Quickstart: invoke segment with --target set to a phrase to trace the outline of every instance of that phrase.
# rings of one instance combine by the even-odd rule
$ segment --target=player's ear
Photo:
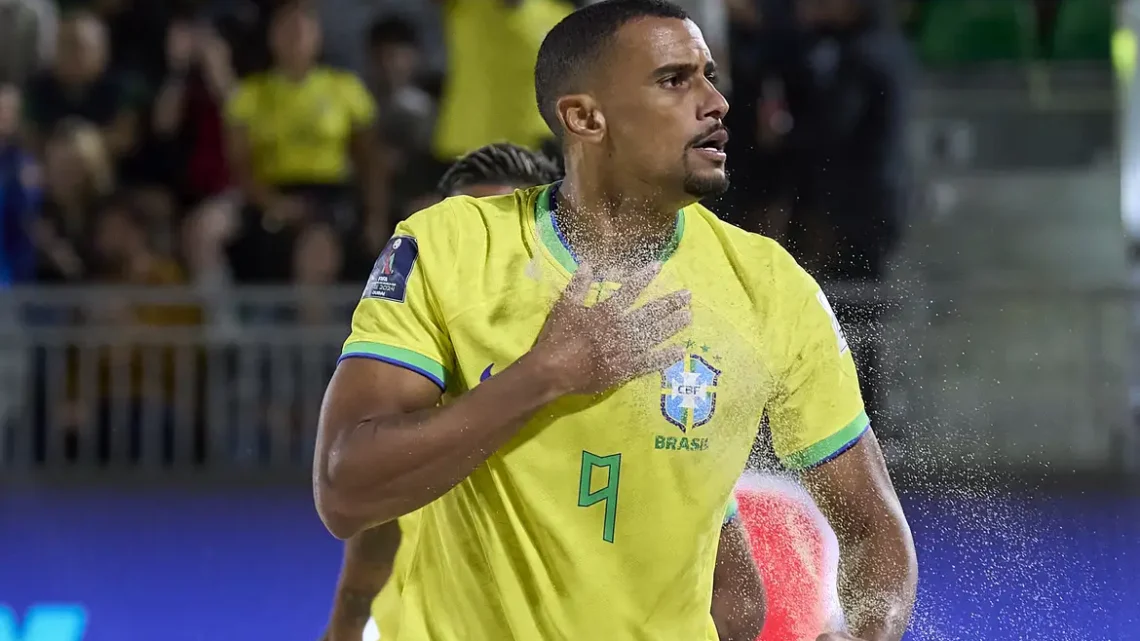
[[[601,138],[605,128],[605,122],[596,102],[589,94],[571,94],[559,98],[556,105],[557,111],[565,129],[568,134],[582,139],[593,141]]]

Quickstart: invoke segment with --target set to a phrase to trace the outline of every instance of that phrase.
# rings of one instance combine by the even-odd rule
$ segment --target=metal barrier
[[[130,471],[215,477],[280,473],[300,477],[308,472],[322,392],[333,369],[360,289],[355,287],[319,291],[291,288],[202,292],[188,289],[112,289],[88,288],[0,292],[0,479]],[[890,289],[826,287],[864,372],[878,387],[875,421],[890,455],[901,464],[920,460],[933,470],[974,462],[1136,471],[1140,442],[1129,412],[1129,378],[1138,359],[1130,341],[1140,302],[1133,290],[1035,290],[1022,287],[947,286]]]
[[[318,291],[292,288],[202,292],[184,289],[122,289],[76,288],[6,292],[0,298],[0,390],[0,463],[9,470],[75,472],[103,469],[186,470],[206,467],[215,472],[230,470],[305,470],[310,462],[321,395],[337,359],[360,288],[354,287]]]

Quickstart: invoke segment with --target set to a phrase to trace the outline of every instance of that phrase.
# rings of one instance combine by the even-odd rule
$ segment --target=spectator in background
[[[29,135],[38,149],[42,143],[42,137],[67,118],[78,117],[102,129],[108,150],[115,159],[122,158],[134,149],[138,135],[138,114],[131,92],[108,68],[108,44],[106,27],[93,14],[85,12],[69,14],[60,25],[56,56],[51,69],[32,78],[26,90],[26,116],[29,127]]]
[[[20,86],[35,72],[49,64],[55,52],[58,23],[58,10],[53,0],[0,0],[0,84],[9,83]]]
[[[29,233],[39,211],[41,192],[41,177],[33,157],[21,144],[18,138],[21,99],[19,90],[14,84],[0,84],[0,288],[33,280],[35,269],[35,251]]]
[[[77,282],[91,277],[90,244],[96,207],[100,200],[111,194],[114,188],[114,170],[100,131],[93,126],[80,120],[71,119],[59,123],[46,142],[44,160],[45,191],[41,215],[32,223],[32,236],[37,254],[36,281],[43,283]]]
[[[798,224],[799,244],[809,262],[822,276],[857,281],[879,281],[883,275],[887,256],[898,236],[904,196],[905,176],[903,131],[906,120],[906,80],[909,52],[904,38],[892,20],[887,0],[796,0],[796,18],[806,34],[797,64],[786,83],[798,85],[799,104],[789,103],[793,124],[790,135],[802,162],[800,200],[808,199]]]
[[[374,101],[356,76],[317,66],[321,32],[315,13],[307,3],[292,1],[278,8],[271,23],[270,38],[274,68],[243,80],[227,105],[230,165],[247,201],[237,233],[229,247],[230,263],[236,280],[243,282],[286,282],[298,278],[301,267],[309,261],[303,251],[340,244],[341,234],[352,233],[366,238],[378,251],[391,231],[388,220],[386,185],[378,168]],[[353,197],[349,182],[354,171],[365,203],[363,220],[353,214]],[[325,240],[315,243],[308,235],[323,235]]]
[[[173,458],[175,411],[191,412],[196,380],[178,380],[178,348],[153,335],[96,347],[94,387],[84,384],[78,353],[69,354],[67,397],[71,425],[64,425],[69,458],[80,449],[93,448],[99,461],[106,461],[111,455],[113,434],[125,434],[129,461],[140,459],[143,441],[161,441],[162,459],[168,462]],[[177,263],[157,250],[148,231],[148,218],[125,199],[108,199],[102,203],[93,219],[90,265],[95,282],[113,285],[164,286],[183,284],[184,279]],[[112,297],[85,310],[84,322],[89,325],[120,327],[130,329],[192,326],[201,323],[200,311],[193,306],[162,304],[122,305]],[[181,350],[186,367],[195,356],[191,350]],[[144,437],[143,428],[159,429],[162,435]],[[194,439],[199,452],[202,435],[196,432]],[[175,393],[181,388],[183,398]]]
[[[893,19],[889,0],[795,0],[795,18],[803,33],[802,45],[784,77],[792,126],[786,136],[795,157],[793,183],[797,188],[789,235],[808,268],[820,277],[860,284],[881,282],[885,274],[887,259],[900,234],[907,176],[904,159],[904,130],[907,119],[908,46]],[[884,424],[878,370],[877,324],[884,305],[873,297],[867,301],[835,299],[835,311],[840,321],[849,329],[867,412],[872,420]],[[870,339],[864,342],[856,338],[862,333]]]
[[[408,21],[396,16],[387,16],[376,21],[368,32],[368,85],[377,101],[382,141],[389,156],[387,164],[397,169],[407,167],[410,159],[429,150],[434,124],[435,106],[431,97],[416,83],[422,70],[422,55],[415,27]]]
[[[224,258],[220,249],[224,240],[232,231],[235,203],[224,195],[232,184],[225,149],[222,107],[236,84],[228,45],[209,24],[203,21],[176,20],[168,28],[166,50],[167,74],[161,85],[153,110],[152,124],[158,156],[166,165],[161,170],[165,177],[164,183],[174,188],[177,200],[183,209],[191,210],[181,229],[181,249],[196,279],[214,280],[223,268]]]
[[[152,128],[171,164],[167,169],[167,183],[177,187],[184,202],[192,206],[206,198],[220,194],[230,186],[229,173],[224,146],[222,107],[236,85],[236,78],[230,62],[229,46],[205,21],[176,20],[168,27],[166,46],[166,74],[160,85],[153,110]]]
[[[183,6],[192,5],[195,0],[166,0],[159,2],[152,0],[85,0],[85,5],[105,25],[109,35],[109,68],[115,70],[121,80],[137,87],[139,92],[152,96],[164,74],[164,33],[174,11]]]
[[[534,92],[534,66],[539,48],[549,30],[572,11],[573,6],[560,0],[447,0],[444,5],[444,27],[447,52],[447,70],[434,142],[434,151],[437,159],[448,163],[469,152],[492,143],[507,141],[536,151],[554,137],[539,113]]]
[[[733,173],[738,178],[746,176],[746,180],[734,180],[730,193],[733,203],[724,210],[730,221],[750,231],[763,233],[787,245],[787,209],[794,204],[793,160],[786,138],[792,124],[784,93],[786,67],[798,44],[792,9],[793,0],[730,0],[732,54],[733,107],[724,120],[734,134],[729,143],[729,153],[733,160]]]
[[[378,19],[369,30],[366,55],[368,84],[378,104],[382,165],[391,188],[389,207],[396,223],[403,218],[403,213],[410,200],[430,190],[434,181],[445,167],[435,162],[431,154],[431,143],[435,125],[436,107],[434,100],[418,83],[423,79],[423,53],[420,48],[419,35],[412,23],[398,16],[386,16]],[[347,268],[355,278],[366,277],[375,258],[377,247],[371,243],[352,247],[349,256],[355,262]]]
[[[149,230],[148,220],[129,200],[121,199],[106,199],[97,209],[92,224],[91,269],[93,279],[101,283],[146,286],[177,285],[186,283],[184,275],[176,260],[157,249]],[[151,306],[139,306],[129,315],[142,324],[153,325],[176,324],[191,324],[197,321],[197,316],[183,307]]]

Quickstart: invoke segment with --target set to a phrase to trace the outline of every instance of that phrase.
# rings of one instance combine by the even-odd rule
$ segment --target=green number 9
[[[621,453],[607,456],[599,456],[583,450],[582,455],[578,501],[578,505],[583,508],[590,507],[600,502],[605,502],[605,512],[602,537],[606,542],[613,543],[616,520],[618,493],[620,477]],[[607,468],[607,478],[606,485],[594,492],[590,491],[594,468]]]

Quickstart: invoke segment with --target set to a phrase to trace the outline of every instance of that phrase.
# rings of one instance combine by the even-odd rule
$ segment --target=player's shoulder
[[[505,195],[479,198],[454,195],[415,213],[397,226],[397,234],[414,235],[421,244],[446,245],[457,251],[483,251],[493,238],[518,238],[520,229],[524,223],[524,217],[533,206],[541,187],[516,191]]]
[[[783,246],[772,238],[745,230],[721,219],[707,207],[697,204],[690,208],[696,223],[706,231],[697,235],[702,244],[717,245],[734,271],[742,276],[751,287],[761,287],[768,291],[784,291],[790,287],[814,287],[814,281]],[[701,253],[708,255],[713,247],[705,247]]]

